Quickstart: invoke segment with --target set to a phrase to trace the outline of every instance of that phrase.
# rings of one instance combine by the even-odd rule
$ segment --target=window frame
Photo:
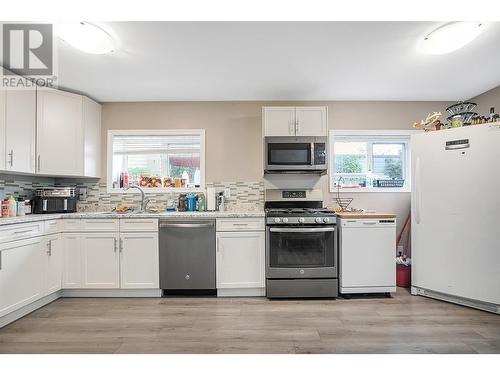
[[[384,188],[370,187],[348,188],[340,188],[340,192],[351,193],[406,193],[411,192],[411,135],[419,132],[415,130],[336,130],[334,129],[329,131],[329,145],[330,153],[328,177],[329,175],[329,193],[337,193],[337,188],[333,183],[336,175],[335,168],[335,152],[334,145],[336,137],[353,137],[353,141],[366,141],[366,139],[371,139],[366,142],[376,143],[405,143],[406,155],[404,156],[405,162],[404,169],[406,172],[404,187]],[[367,159],[373,151],[374,150],[367,150]],[[365,139],[355,139],[361,137]],[[361,173],[363,176],[365,173]]]
[[[108,130],[107,139],[107,176],[106,178],[107,192],[111,194],[138,193],[136,189],[126,190],[122,188],[112,188],[113,178],[112,174],[113,168],[113,137],[122,135],[153,136],[169,135],[176,136],[181,135],[191,136],[195,135],[200,136],[200,188],[164,188],[163,186],[159,188],[142,188],[147,193],[184,192],[204,192],[206,187],[205,174],[206,159],[205,150],[205,129],[151,129],[149,130]]]

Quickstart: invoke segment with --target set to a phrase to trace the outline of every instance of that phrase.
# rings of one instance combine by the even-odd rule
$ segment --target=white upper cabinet
[[[327,111],[326,107],[296,107],[295,111],[296,121],[296,136],[327,136]]]
[[[87,177],[100,177],[101,143],[101,105],[86,97],[83,97],[83,116],[84,138],[84,175]]]
[[[32,85],[27,85],[28,81],[24,78],[16,76],[17,81],[24,81],[24,87],[8,89],[5,90],[5,170],[14,172],[31,173],[35,173],[35,137],[36,115],[36,88]]]
[[[39,174],[59,176],[84,176],[84,157],[83,103],[82,96],[62,91],[51,89],[37,89],[37,170]]]
[[[264,136],[327,136],[328,125],[327,118],[327,108],[323,106],[312,107],[263,107],[262,111],[263,131]]]
[[[262,111],[262,115],[264,127],[264,136],[295,136],[295,107],[263,107]]]

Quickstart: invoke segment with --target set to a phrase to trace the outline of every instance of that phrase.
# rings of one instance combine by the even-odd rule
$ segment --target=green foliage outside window
[[[385,161],[385,174],[391,179],[403,179],[403,175],[402,160],[398,158],[399,159],[390,158],[386,158]]]

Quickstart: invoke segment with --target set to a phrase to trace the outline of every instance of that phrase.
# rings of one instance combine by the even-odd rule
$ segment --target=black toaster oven
[[[54,188],[36,189],[35,196],[33,203],[33,213],[36,214],[63,213],[69,213],[76,212],[77,208],[77,197],[75,188],[61,187]]]

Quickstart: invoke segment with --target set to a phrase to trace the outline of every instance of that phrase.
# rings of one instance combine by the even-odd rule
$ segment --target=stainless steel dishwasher
[[[193,219],[182,220],[176,219],[167,219],[159,221],[159,249],[160,271],[160,286],[164,295],[195,294],[216,294],[215,258],[216,254],[216,237],[215,220]]]

